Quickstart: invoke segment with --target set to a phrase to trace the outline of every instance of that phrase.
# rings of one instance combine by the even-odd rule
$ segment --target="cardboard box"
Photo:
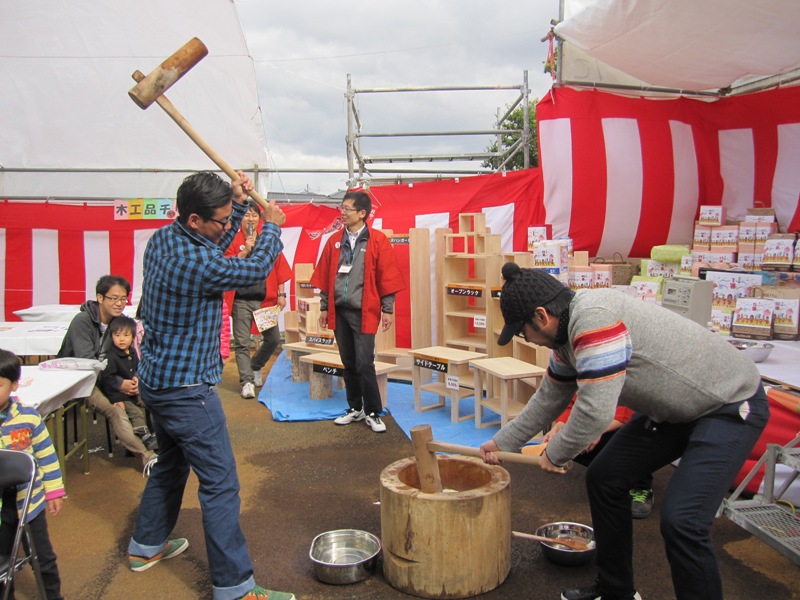
[[[642,259],[640,274],[652,277],[663,277],[667,278],[676,276],[680,270],[680,263],[664,263],[650,259]]]
[[[543,225],[533,225],[528,227],[528,234],[527,238],[528,244],[528,250],[532,252],[533,244],[552,239],[552,224],[545,224]]]
[[[612,286],[613,272],[613,267],[611,264],[599,263],[593,263],[590,267],[593,272],[594,288],[609,288]]]
[[[711,227],[707,225],[702,225],[698,223],[695,227],[694,231],[692,247],[692,251],[696,251],[701,252],[710,250],[710,245]]]
[[[762,254],[760,253],[740,253],[738,255],[738,265],[743,269],[747,271],[757,271],[761,270]]]
[[[756,224],[751,222],[741,222],[739,225],[738,240],[737,244],[738,252],[742,252],[751,253],[755,252]]]
[[[751,207],[746,210],[745,220],[753,222],[777,222],[776,214],[773,208],[769,207]]]
[[[731,336],[731,328],[733,311],[716,308],[712,308],[711,315],[711,319],[712,329],[717,333],[726,336]]]
[[[767,270],[791,270],[794,259],[796,236],[794,233],[776,233],[769,236],[764,245],[764,249],[762,261],[762,269]]]
[[[715,227],[711,228],[710,247],[711,252],[719,252],[732,253],[738,251],[739,226],[723,226]]]
[[[707,271],[705,280],[714,282],[714,288],[712,294],[712,308],[727,310],[733,310],[736,306],[737,299],[751,296],[753,288],[762,285],[763,279],[761,275],[748,273],[729,271]]]
[[[725,225],[725,208],[721,206],[700,205],[698,224],[710,226],[720,226]]]
[[[793,271],[800,271],[800,236],[795,245],[794,257],[793,264]]]
[[[572,266],[569,271],[568,275],[569,283],[569,287],[574,290],[586,289],[590,289],[594,287],[594,270],[589,266]]]
[[[777,232],[777,223],[773,222],[760,222],[756,223],[755,232],[755,241],[756,245],[765,243],[769,236]]]
[[[692,268],[694,264],[693,256],[691,254],[681,257],[680,269],[680,275],[691,276],[692,274]]]
[[[648,300],[651,299],[656,300],[661,298],[663,288],[664,278],[665,277],[640,275],[632,278],[631,285],[634,286],[637,292],[637,297]]]
[[[756,287],[753,291],[754,295],[774,300],[773,333],[773,339],[793,341],[798,339],[800,328],[800,287],[796,287],[789,282],[779,281],[777,285],[764,285]]]
[[[566,242],[562,240],[550,240],[533,244],[534,268],[541,269],[553,275],[567,274],[569,261],[568,246]]]
[[[732,323],[732,335],[737,338],[767,340],[772,339],[772,323],[774,311],[774,299],[741,297],[736,300],[736,307],[734,311]]]

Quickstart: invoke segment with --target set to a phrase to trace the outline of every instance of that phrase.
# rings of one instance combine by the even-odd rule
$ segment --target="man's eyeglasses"
[[[111,302],[113,304],[127,304],[129,300],[129,297],[124,297],[110,296],[104,295],[103,297],[107,300]]]
[[[339,206],[341,212],[347,213],[352,212],[356,212],[359,210],[358,209],[344,205]]]
[[[215,219],[210,217],[206,219],[205,220],[214,222],[220,224],[223,228],[230,223],[231,217],[232,219],[232,214],[223,220],[221,220]]]
[[[524,321],[521,326],[519,330],[515,335],[515,336],[527,341],[525,334],[525,325],[530,321]]]

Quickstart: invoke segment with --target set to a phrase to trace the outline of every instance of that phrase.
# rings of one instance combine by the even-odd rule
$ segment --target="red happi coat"
[[[362,333],[376,334],[381,321],[381,297],[402,291],[406,285],[401,272],[392,246],[385,234],[370,228],[365,254],[364,279],[362,302]],[[328,317],[328,326],[331,330],[335,329],[335,304],[333,295],[340,256],[340,247],[347,232],[343,231],[341,235],[333,235],[327,241],[310,281],[312,285],[329,294]]]

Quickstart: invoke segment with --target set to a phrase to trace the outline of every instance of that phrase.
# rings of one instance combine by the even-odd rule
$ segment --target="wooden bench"
[[[308,374],[308,370],[305,365],[300,362],[301,357],[310,354],[321,353],[319,352],[338,354],[338,349],[336,345],[310,344],[304,341],[285,343],[281,347],[290,354],[292,366],[292,382],[302,382],[309,381]]]
[[[308,379],[310,383],[309,398],[314,399],[325,399],[332,395],[333,388],[332,377],[342,377],[344,370],[344,366],[338,353],[320,352],[315,354],[309,354],[299,357],[301,362],[307,364]],[[377,361],[374,363],[376,372],[378,385],[382,406],[385,410],[387,405],[388,393],[388,374],[399,367],[396,365]]]
[[[541,367],[510,357],[498,357],[473,360],[469,362],[475,373],[475,426],[479,428],[500,424],[504,425],[524,408],[525,403],[515,399],[519,393],[517,383],[521,380],[528,380],[535,377],[539,384],[547,371]],[[483,421],[483,408],[488,408],[499,415],[501,419],[488,422]],[[499,387],[499,396],[496,392],[495,387]]]

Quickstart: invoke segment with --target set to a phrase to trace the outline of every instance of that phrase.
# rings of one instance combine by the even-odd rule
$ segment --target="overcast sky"
[[[551,86],[551,77],[542,71],[548,45],[540,41],[549,29],[550,20],[558,17],[558,0],[404,0],[358,1],[296,0],[292,2],[265,2],[261,0],[235,0],[254,64],[271,167],[278,169],[301,168],[346,168],[347,113],[345,96],[348,72],[354,88],[387,88],[441,86],[522,85],[524,71],[528,69],[531,98],[540,98]],[[497,110],[515,102],[519,91],[429,92],[358,95],[358,106],[364,132],[408,132],[492,129]],[[491,141],[489,136],[363,139],[364,155],[469,153],[482,151]],[[325,195],[346,188],[347,174],[302,174],[282,173],[271,177],[270,191],[300,192],[306,188]],[[449,162],[405,164],[410,168],[440,169],[453,168]]]

